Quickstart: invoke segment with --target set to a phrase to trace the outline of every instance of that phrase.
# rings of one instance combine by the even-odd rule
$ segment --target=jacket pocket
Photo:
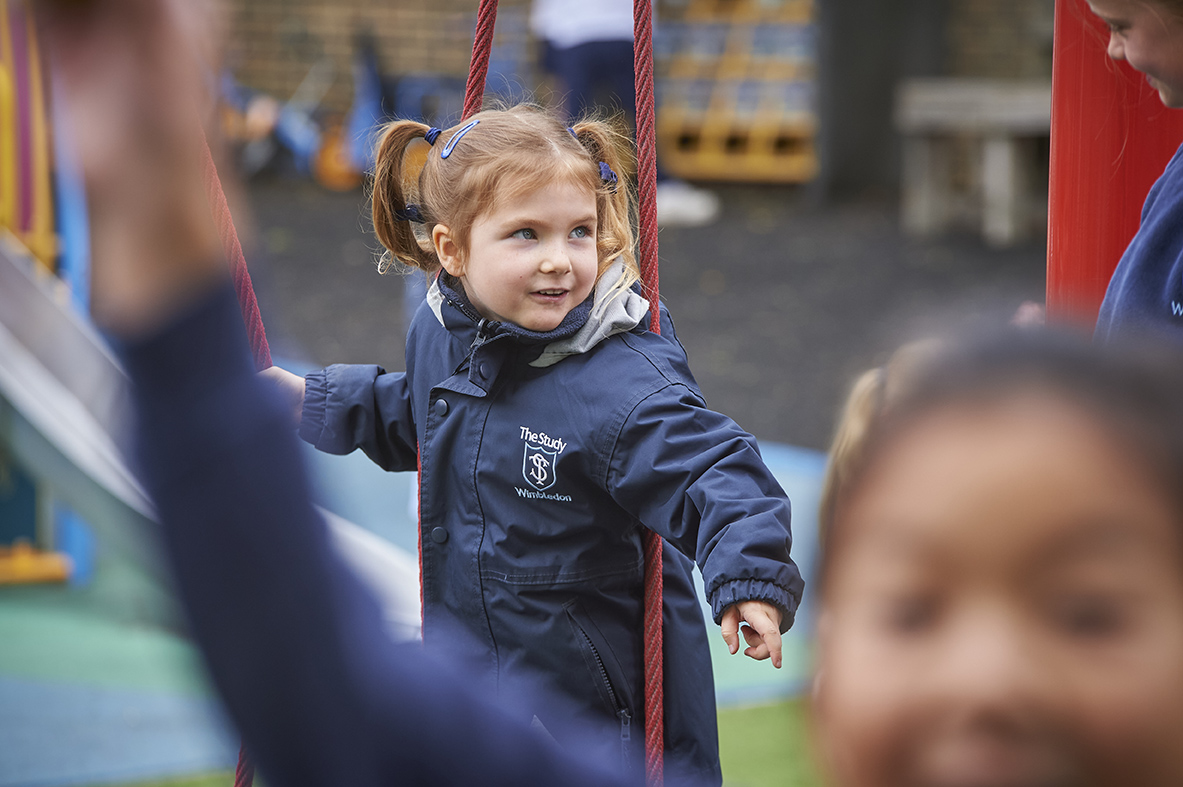
[[[632,714],[626,688],[628,684],[619,663],[602,634],[577,601],[572,600],[563,605],[577,645],[591,674],[592,680],[603,703],[619,721],[622,762],[626,768],[630,766],[631,728]]]

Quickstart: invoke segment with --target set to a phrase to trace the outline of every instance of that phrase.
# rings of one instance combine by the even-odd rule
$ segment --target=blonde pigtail
[[[827,535],[831,529],[837,506],[843,496],[842,492],[854,469],[859,463],[872,428],[881,409],[885,396],[887,371],[882,366],[864,372],[853,385],[840,417],[831,446],[820,498],[818,519],[820,543],[825,544]]]
[[[405,265],[431,272],[440,266],[434,250],[425,249],[420,243],[408,214],[408,195],[404,186],[406,178],[405,165],[407,149],[414,140],[423,139],[429,130],[429,126],[413,121],[396,121],[387,125],[378,144],[373,182],[372,217],[375,233],[386,250],[379,263],[380,273],[388,272],[394,260]],[[430,213],[423,205],[415,208],[426,222]]]
[[[824,545],[851,479],[859,472],[871,438],[895,404],[914,387],[915,382],[946,348],[946,344],[936,339],[921,339],[904,345],[895,351],[886,365],[865,371],[853,385],[840,417],[831,446],[819,504],[819,526],[820,542]]]

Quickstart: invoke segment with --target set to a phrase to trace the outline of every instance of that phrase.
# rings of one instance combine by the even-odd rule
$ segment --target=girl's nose
[[[545,273],[564,273],[571,269],[571,264],[570,257],[565,248],[559,247],[553,247],[545,251],[540,266],[540,270]]]
[[[1124,48],[1119,36],[1115,33],[1111,33],[1109,39],[1107,49],[1107,53],[1110,58],[1116,61],[1124,60]]]
[[[983,610],[980,614],[969,616],[946,639],[937,678],[934,682],[948,703],[966,715],[1003,716],[1029,714],[1047,688],[1048,676],[1039,674],[1043,655],[1023,621],[1001,610]]]

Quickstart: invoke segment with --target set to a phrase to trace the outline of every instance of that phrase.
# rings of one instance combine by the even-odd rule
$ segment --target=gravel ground
[[[988,249],[975,237],[964,233],[933,241],[906,240],[898,229],[896,204],[884,199],[821,207],[810,205],[799,189],[788,187],[719,186],[724,208],[720,221],[705,228],[665,228],[660,232],[661,289],[707,401],[762,439],[824,449],[847,385],[863,369],[879,361],[906,338],[968,320],[1006,319],[1024,299],[1043,300],[1045,252],[1042,242],[1004,251]],[[370,232],[363,192],[332,193],[298,180],[268,178],[247,185],[253,221],[239,210],[249,260],[274,353],[320,365],[336,362],[378,362],[392,371],[403,368],[403,280],[397,275],[378,276],[375,265],[377,243]]]

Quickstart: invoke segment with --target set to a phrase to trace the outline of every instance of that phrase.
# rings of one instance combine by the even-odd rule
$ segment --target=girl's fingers
[[[764,639],[761,634],[751,627],[750,625],[746,625],[741,630],[743,635],[749,646],[754,647],[758,647],[764,643]]]
[[[779,630],[780,616],[776,607],[764,602],[750,601],[732,605],[726,609],[720,621],[723,636],[731,654],[737,653],[739,648],[739,635],[741,631],[748,646],[744,654],[756,660],[772,659],[774,667],[780,669],[782,660],[782,642]],[[741,629],[740,622],[746,623]]]
[[[725,610],[720,622],[723,637],[728,647],[730,654],[734,655],[738,651],[739,645],[739,638],[738,633],[739,629],[740,617],[739,609],[736,605],[732,605]]]
[[[773,626],[766,634],[764,638],[765,643],[768,647],[770,656],[774,667],[780,669],[782,665],[782,641],[778,626]]]
[[[769,658],[769,651],[762,636],[752,628],[746,625],[741,630],[744,637],[749,647],[745,651],[745,655],[755,660],[764,660]]]
[[[769,605],[761,604],[754,604],[745,609],[745,619],[748,625],[744,630],[744,635],[750,647],[744,654],[759,660],[771,658],[775,668],[780,668],[782,663],[782,642],[779,630],[779,622],[768,613]]]

